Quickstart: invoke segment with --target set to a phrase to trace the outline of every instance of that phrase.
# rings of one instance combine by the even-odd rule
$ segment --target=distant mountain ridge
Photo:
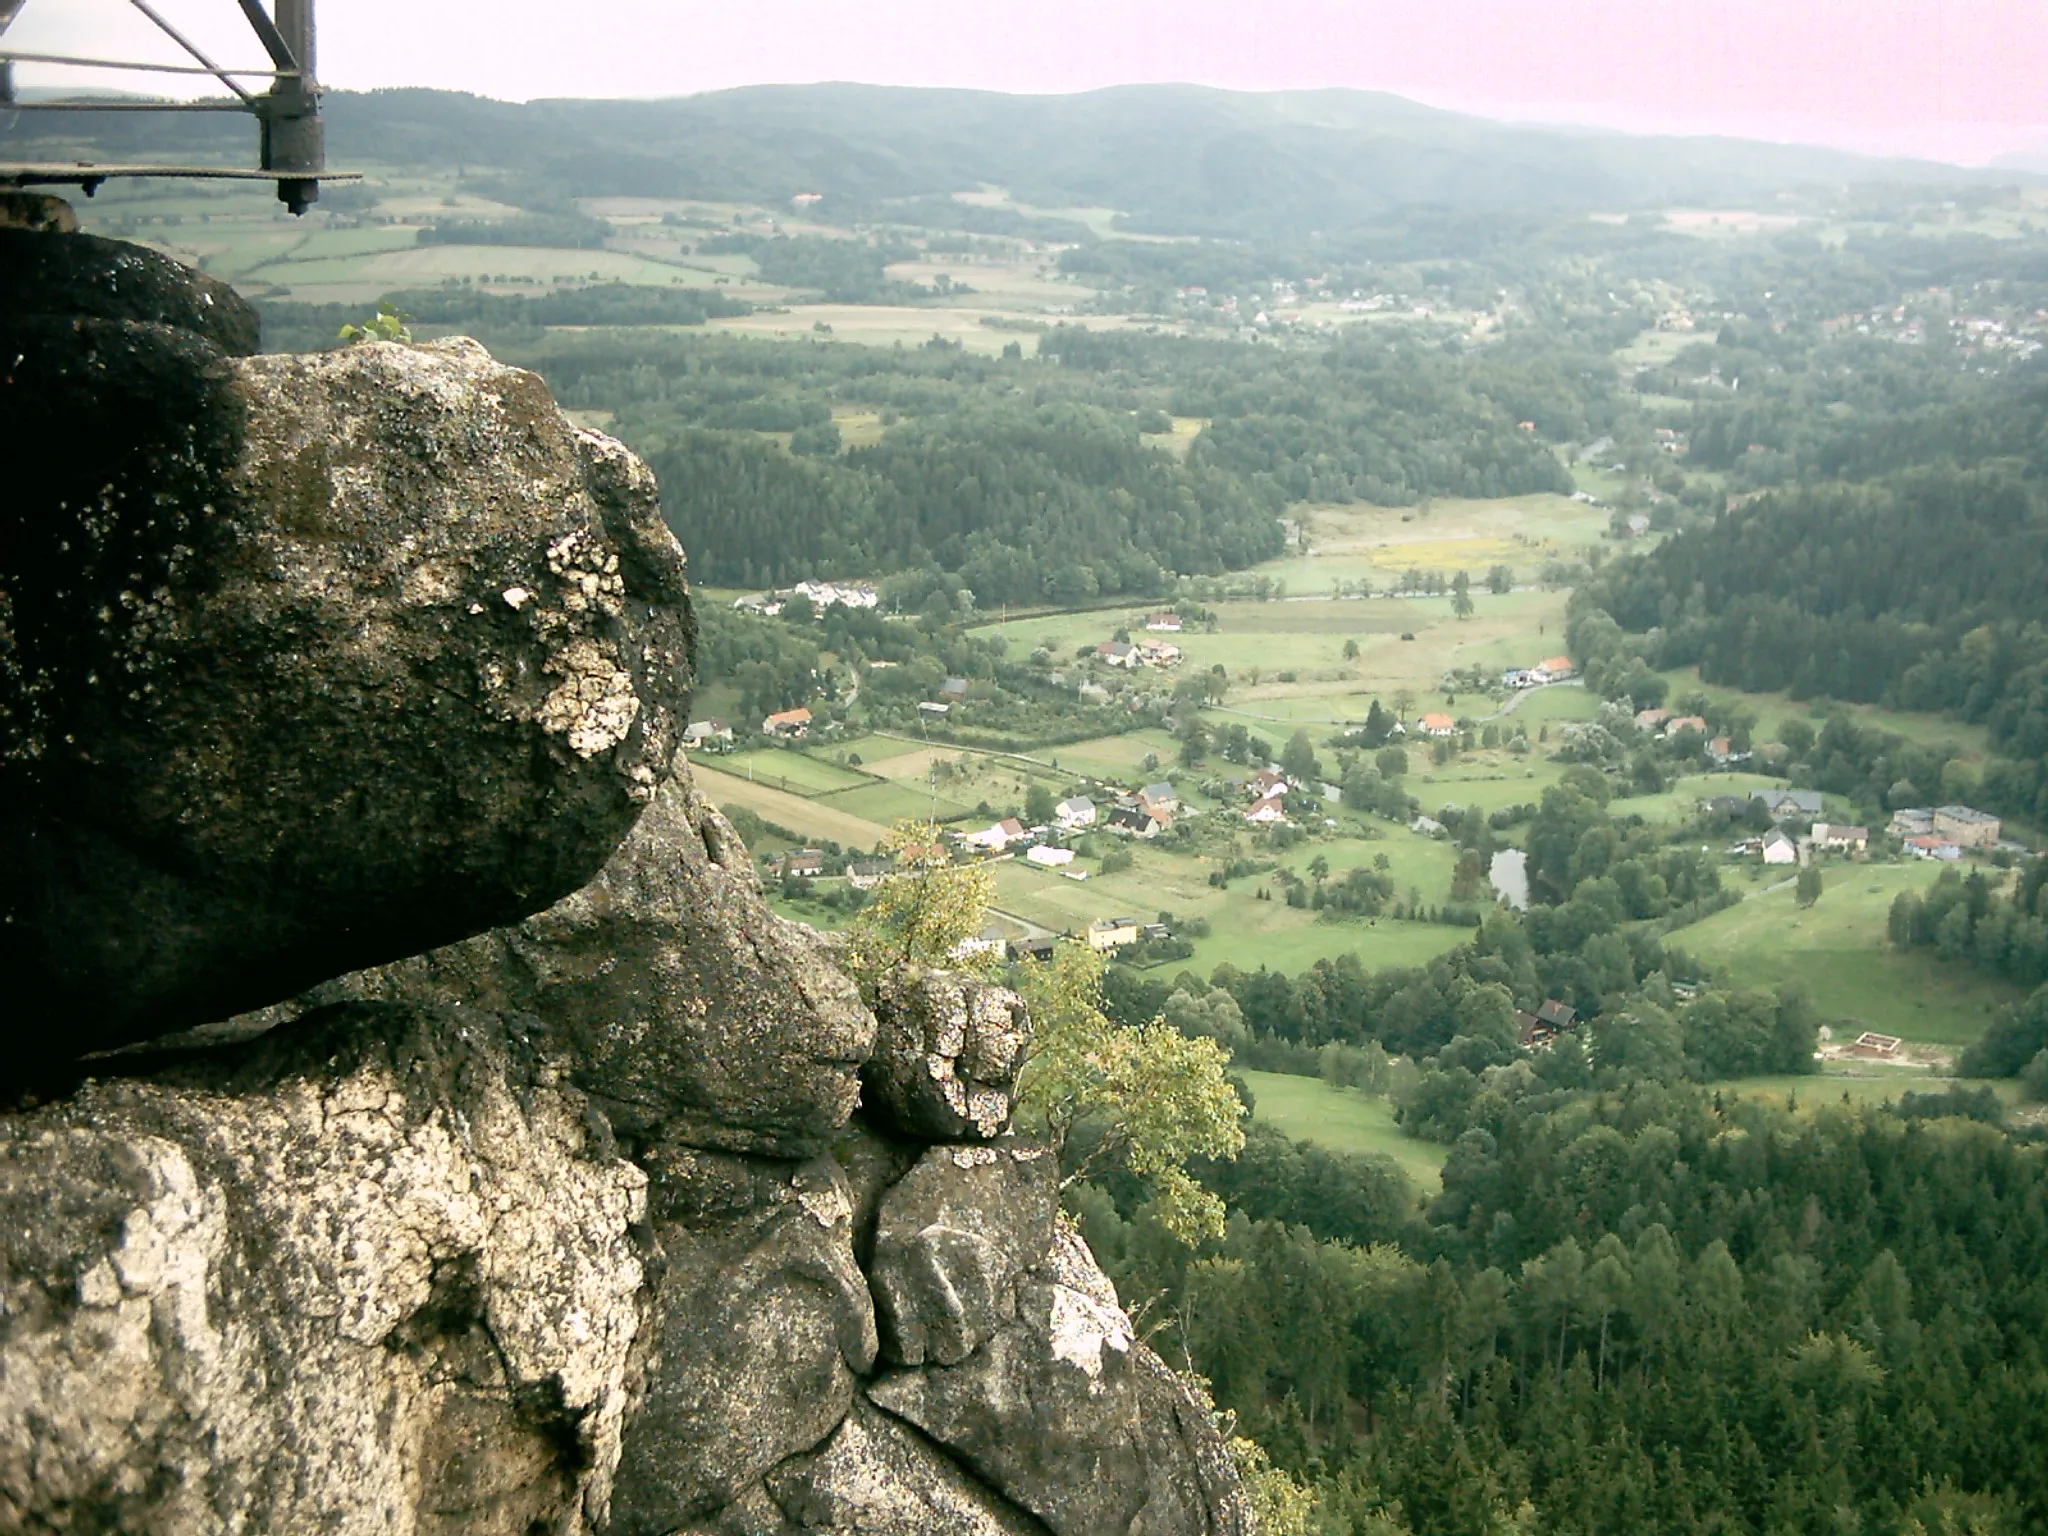
[[[801,192],[823,192],[837,215],[884,216],[892,203],[997,186],[1038,208],[1114,207],[1133,232],[1278,237],[1342,231],[1418,207],[1469,215],[1744,205],[1797,189],[1884,181],[1976,183],[2034,179],[2022,170],[1978,171],[1921,161],[1877,159],[1834,150],[1715,138],[1648,138],[1588,129],[1498,123],[1372,92],[1333,90],[1252,94],[1185,85],[1124,86],[1067,96],[1012,96],[978,91],[826,84],[752,87],[666,100],[544,100],[521,104],[426,89],[329,94],[331,154],[337,164],[454,164],[532,178],[572,194],[687,197],[775,204]],[[87,136],[109,153],[223,145],[247,125],[180,119],[29,120],[0,137],[0,156],[25,156],[31,139]]]

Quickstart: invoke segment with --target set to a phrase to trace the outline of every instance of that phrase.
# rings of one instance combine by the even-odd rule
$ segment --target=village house
[[[1011,817],[997,822],[982,830],[957,835],[963,847],[978,851],[1001,854],[1013,843],[1025,841],[1030,835],[1017,818]]]
[[[691,722],[684,730],[682,744],[684,750],[722,751],[731,750],[734,742],[734,731],[728,722],[708,719]]]
[[[800,707],[795,709],[770,714],[763,719],[762,728],[764,734],[789,739],[801,739],[807,735],[814,717],[808,708]]]
[[[1255,800],[1263,800],[1276,795],[1284,795],[1289,789],[1288,781],[1282,774],[1270,769],[1265,769],[1254,775],[1245,782],[1245,790],[1249,797]]]
[[[1276,793],[1257,800],[1243,815],[1244,822],[1254,825],[1269,825],[1284,824],[1288,821],[1284,803],[1284,793]]]
[[[1172,824],[1171,813],[1146,809],[1137,799],[1128,797],[1119,800],[1109,813],[1107,820],[1110,829],[1127,832],[1141,839],[1152,839]]]
[[[1454,734],[1456,727],[1455,719],[1448,714],[1438,713],[1425,713],[1417,724],[1423,734],[1436,738],[1446,738]]]
[[[965,959],[980,954],[991,954],[1002,956],[1007,953],[1008,939],[998,926],[991,924],[974,937],[961,940],[948,952],[952,959]]]
[[[1950,862],[1960,860],[1964,854],[1961,846],[1953,841],[1936,835],[1906,837],[1903,842],[1906,851],[1914,856],[1937,861]]]
[[[1137,799],[1140,807],[1150,813],[1171,815],[1179,810],[1179,804],[1176,792],[1171,784],[1162,781],[1147,785],[1138,791]]]
[[[1176,633],[1183,631],[1183,622],[1177,614],[1169,611],[1163,611],[1149,614],[1144,625],[1149,632]]]
[[[891,869],[886,862],[874,860],[850,862],[846,872],[848,885],[864,892],[878,887],[889,875]]]
[[[1141,661],[1137,648],[1127,642],[1110,640],[1099,643],[1094,649],[1097,659],[1109,665],[1129,670],[1139,665]]]
[[[1134,917],[1114,917],[1091,922],[1086,933],[1087,943],[1097,950],[1114,950],[1137,942],[1140,936],[1138,919]]]
[[[1774,821],[1785,821],[1819,816],[1823,809],[1823,798],[1820,791],[1781,789],[1753,789],[1751,799],[1761,801]]]
[[[1147,639],[1139,642],[1137,646],[1140,661],[1147,665],[1162,668],[1171,668],[1179,665],[1183,654],[1180,648],[1172,643]]]
[[[1706,755],[1715,766],[1724,767],[1746,758],[1748,754],[1735,752],[1730,737],[1720,736],[1709,741],[1706,748]]]
[[[813,877],[823,874],[826,864],[826,857],[821,850],[805,848],[792,851],[784,857],[781,868],[782,873],[802,877]]]
[[[1859,854],[1867,850],[1869,833],[1865,827],[1824,823],[1814,823],[1811,835],[1811,846],[1826,851]]]
[[[1559,1035],[1575,1028],[1577,1013],[1574,1007],[1555,999],[1546,999],[1534,1014],[1517,1009],[1516,1016],[1522,1045],[1526,1048],[1544,1048],[1553,1044]]]
[[[1995,846],[1999,839],[2002,825],[2000,818],[1962,805],[1946,805],[1935,809],[1933,816],[1933,833],[1966,848],[1987,848]]]
[[[1692,731],[1704,736],[1709,729],[1708,722],[1702,717],[1694,715],[1672,717],[1666,721],[1662,734],[1667,740],[1688,731]]]
[[[1660,708],[1651,708],[1639,711],[1634,717],[1634,723],[1637,729],[1646,732],[1656,731],[1671,719],[1671,711]]]
[[[1097,818],[1097,810],[1093,800],[1086,797],[1075,797],[1061,801],[1055,808],[1055,819],[1062,830],[1075,830],[1093,825]]]
[[[1895,811],[1886,830],[1890,835],[1905,839],[1932,835],[1934,814],[1931,808],[1903,808]]]
[[[1530,669],[1530,676],[1533,682],[1541,684],[1566,680],[1576,675],[1574,664],[1568,657],[1559,656],[1546,659]]]
[[[1798,863],[1798,848],[1794,840],[1781,828],[1773,828],[1763,839],[1761,845],[1761,856],[1766,865],[1792,865]]]
[[[1047,936],[1009,940],[1006,956],[1013,961],[1030,960],[1040,962],[1048,962],[1054,957],[1055,941]]]
[[[1409,824],[1410,831],[1433,838],[1443,836],[1446,830],[1443,823],[1435,818],[1418,813]]]

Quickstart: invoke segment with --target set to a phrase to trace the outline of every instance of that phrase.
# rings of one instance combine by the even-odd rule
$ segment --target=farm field
[[[798,751],[776,748],[722,754],[717,765],[720,771],[802,795],[812,795],[865,786],[874,782],[869,776]]]
[[[1479,666],[1491,670],[1532,662],[1561,649],[1566,593],[1531,591],[1501,595],[1474,593],[1475,613],[1468,621],[1455,620],[1448,597],[1234,601],[1211,605],[1220,622],[1216,633],[1185,632],[1173,637],[1183,652],[1182,675],[1224,666],[1230,685],[1220,715],[1287,726],[1360,721],[1374,696],[1386,700],[1403,688],[1425,701],[1434,696],[1446,669]],[[1025,650],[1042,646],[1064,662],[1128,624],[1132,616],[1115,609],[1092,613],[1044,615],[981,626]],[[1589,718],[1598,705],[1580,690],[1544,690],[1579,696],[1559,708]],[[1360,655],[1344,657],[1345,642],[1356,641]],[[1491,701],[1476,712],[1492,714]]]
[[[850,848],[871,849],[887,835],[888,827],[825,802],[800,796],[728,773],[707,761],[697,764],[696,783],[703,794],[716,805],[744,807],[768,821],[803,836],[828,839]]]
[[[1327,594],[1332,583],[1368,581],[1379,590],[1408,570],[1441,571],[1447,578],[1462,568],[1477,586],[1493,565],[1508,565],[1520,584],[1535,580],[1543,564],[1565,558],[1603,537],[1609,520],[1606,511],[1549,492],[1497,499],[1441,499],[1423,508],[1389,508],[1360,505],[1323,506],[1307,509],[1302,518],[1312,552],[1269,561],[1253,569],[1287,582],[1290,594]]]
[[[1800,911],[1789,887],[1759,895],[1672,933],[1667,942],[1713,967],[1731,984],[1762,986],[1801,984],[1824,1015],[1918,1042],[1960,1046],[1978,1038],[1997,1009],[2020,998],[2022,990],[1966,967],[1945,964],[1924,951],[1901,955],[1884,942],[1890,902],[1900,891],[1921,889],[1937,877],[1932,865],[1823,865],[1825,891],[1815,907]]]
[[[1441,1171],[1448,1149],[1404,1135],[1394,1121],[1392,1103],[1384,1096],[1369,1096],[1356,1090],[1336,1088],[1316,1078],[1255,1071],[1241,1071],[1256,1100],[1254,1118],[1268,1122],[1290,1137],[1315,1143],[1333,1151],[1378,1154],[1394,1159],[1426,1199],[1441,1190]]]

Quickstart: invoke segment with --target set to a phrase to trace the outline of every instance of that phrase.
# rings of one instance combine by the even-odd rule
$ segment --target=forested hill
[[[1130,230],[1274,239],[1343,231],[1413,207],[1467,213],[1741,205],[1803,186],[1874,182],[2026,179],[1908,161],[1884,161],[1818,149],[1709,138],[1663,139],[1498,123],[1363,91],[1236,93],[1185,85],[1129,86],[1061,97],[829,84],[758,87],[659,101],[540,101],[521,105],[437,90],[328,94],[330,149],[338,164],[459,165],[508,173],[564,196],[628,195],[782,202],[800,192],[822,192],[825,218],[903,216],[905,201],[932,200],[908,221],[1019,234],[1034,221],[1018,211],[955,203],[952,194],[992,185],[1037,208],[1116,208]],[[209,148],[238,159],[247,152],[243,123],[67,115],[63,122],[27,115],[0,137],[0,157],[46,158],[55,139],[136,160]],[[1064,218],[1038,233],[1086,237],[1086,226]]]
[[[1655,663],[1666,667],[1697,664],[1704,679],[1754,690],[1790,689],[1798,696],[1884,702],[1904,709],[1945,711],[1988,725],[1994,747],[2016,761],[1994,765],[1993,798],[2010,810],[2048,811],[2048,484],[2037,462],[2015,456],[1965,470],[1950,463],[1864,483],[1803,487],[1768,494],[1606,572],[1583,595],[1581,616],[1602,608],[1626,631],[1654,635]],[[2036,388],[2011,417],[2017,437],[2003,447],[2037,453],[2048,389]],[[2032,420],[2033,444],[2019,425]]]

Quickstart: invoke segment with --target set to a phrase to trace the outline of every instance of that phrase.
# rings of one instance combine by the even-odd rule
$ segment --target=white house
[[[1285,823],[1287,819],[1284,804],[1284,794],[1277,793],[1260,799],[1245,812],[1243,818],[1247,823],[1255,825],[1269,825]]]
[[[700,720],[691,722],[685,729],[682,744],[685,750],[730,750],[734,742],[734,732],[729,723],[719,720]]]
[[[1106,641],[1098,644],[1094,650],[1097,658],[1109,665],[1129,670],[1140,664],[1141,659],[1136,648],[1128,642]]]
[[[1761,851],[1763,862],[1768,865],[1794,865],[1798,859],[1798,849],[1793,839],[1780,828],[1775,828],[1763,838]]]
[[[1116,949],[1137,942],[1140,936],[1138,919],[1132,917],[1116,917],[1092,922],[1087,931],[1087,941],[1091,947],[1100,950]]]
[[[1869,833],[1865,827],[1823,823],[1815,823],[1812,829],[1811,842],[1813,847],[1829,851],[1860,853],[1867,849]]]
[[[1013,817],[1001,820],[980,831],[960,834],[960,841],[968,848],[989,852],[1003,853],[1011,843],[1025,840],[1030,835],[1018,820]]]
[[[1093,825],[1097,818],[1097,809],[1093,801],[1086,797],[1074,797],[1061,801],[1055,808],[1055,816],[1059,826],[1065,830],[1075,830]]]
[[[1178,614],[1168,611],[1149,614],[1144,627],[1149,631],[1156,632],[1177,633],[1182,631],[1183,623]]]

